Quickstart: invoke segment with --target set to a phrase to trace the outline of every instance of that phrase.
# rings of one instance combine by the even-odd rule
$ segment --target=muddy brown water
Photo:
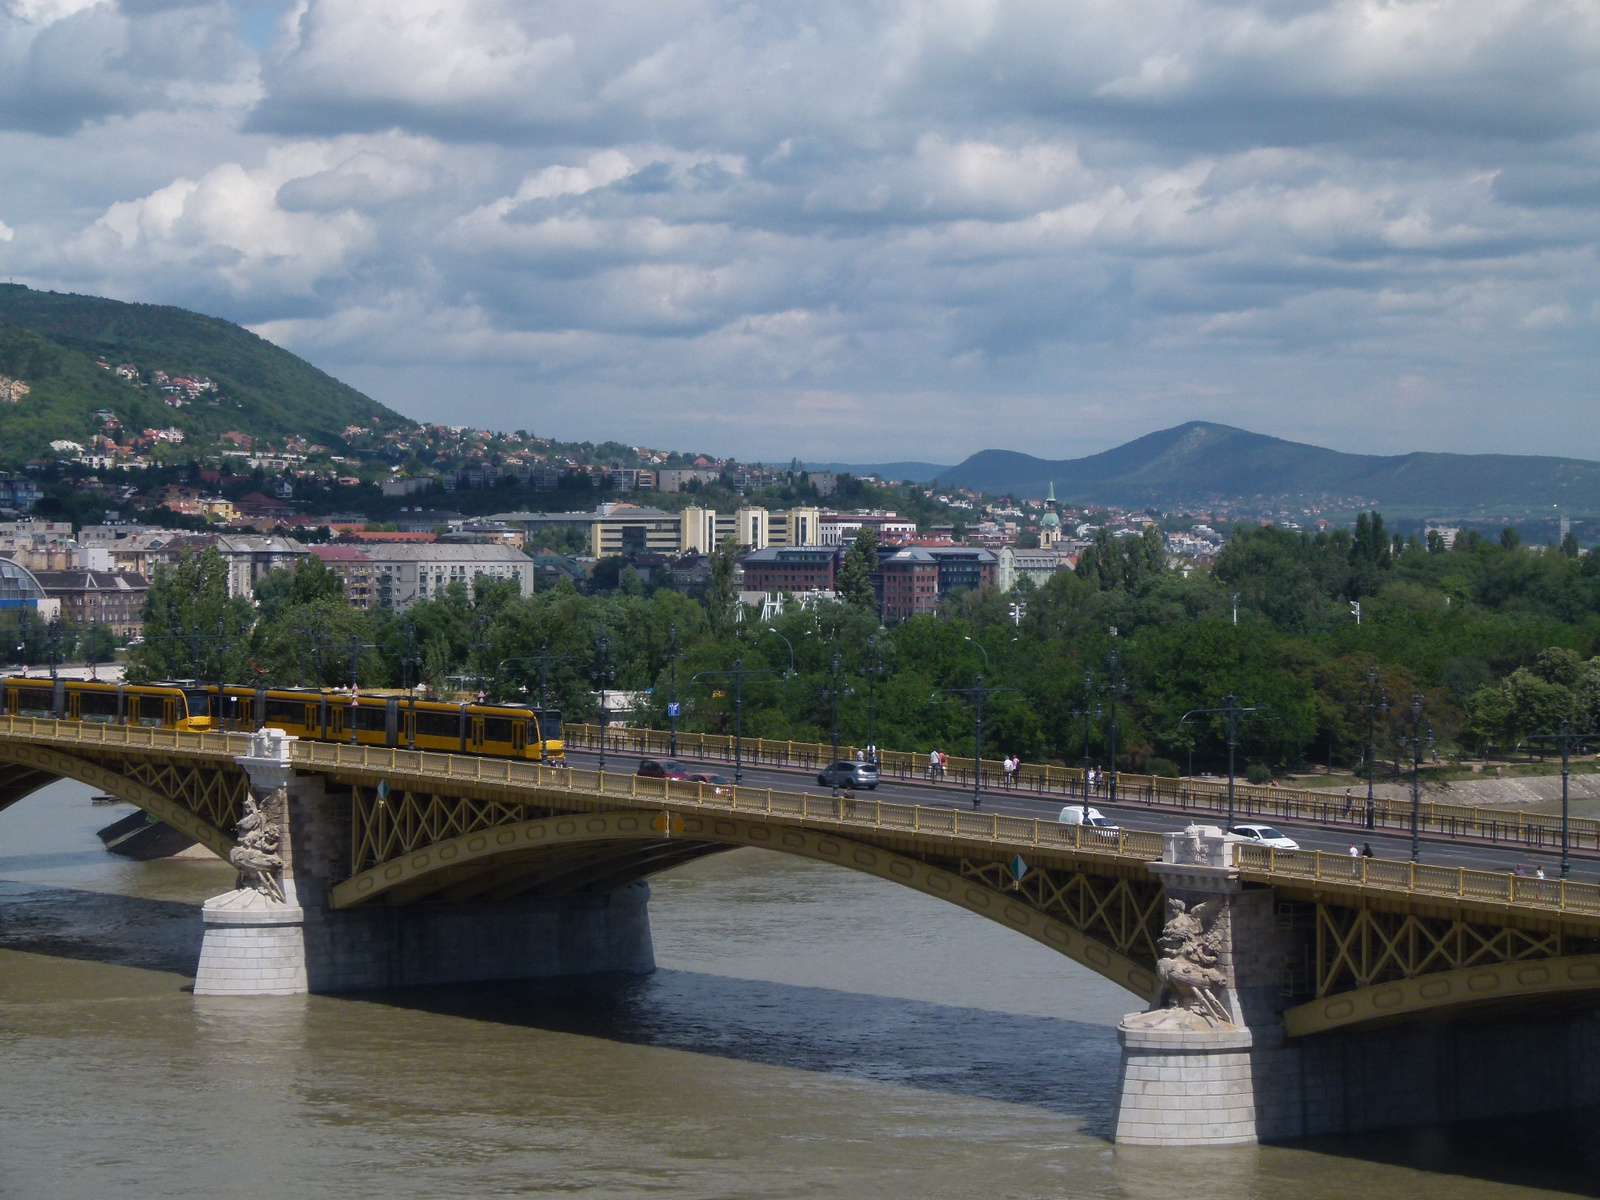
[[[713,857],[656,879],[651,911],[660,970],[648,979],[445,987],[353,996],[221,1001],[191,995],[202,899],[231,886],[231,871],[216,861],[123,862],[105,853],[93,833],[125,809],[91,805],[88,790],[63,782],[0,814],[0,1197],[400,1197],[569,1195],[603,1197],[1150,1197],[1466,1198],[1598,1193],[1593,1114],[1246,1149],[1185,1152],[1115,1149],[1107,1140],[1118,1059],[1114,1025],[1131,999],[1102,979],[983,919],[865,876],[751,850]]]

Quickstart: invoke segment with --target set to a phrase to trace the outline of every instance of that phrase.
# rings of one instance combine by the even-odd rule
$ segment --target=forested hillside
[[[258,438],[296,435],[336,445],[345,426],[375,421],[388,430],[411,422],[284,350],[233,323],[168,306],[132,304],[96,297],[38,291],[10,284],[0,286],[0,376],[23,383],[27,392],[0,398],[0,456],[9,464],[42,454],[52,439],[83,441],[96,431],[91,415],[99,408],[114,411],[125,428],[176,427],[209,444],[224,430],[236,429]],[[201,377],[216,385],[174,407],[149,381],[156,371],[171,377]],[[137,369],[137,379],[123,379],[96,364],[98,359],[112,369],[126,363]]]

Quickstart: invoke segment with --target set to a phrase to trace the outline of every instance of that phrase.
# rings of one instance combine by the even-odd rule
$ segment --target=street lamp
[[[767,627],[766,632],[777,637],[784,642],[788,651],[788,666],[787,675],[791,677],[795,675],[795,664],[794,649],[790,640],[773,628]]]
[[[991,670],[990,660],[988,652],[986,648],[983,644],[972,637],[964,635],[963,640],[973,645],[983,654],[986,672]]]
[[[699,672],[690,679],[693,683],[705,678],[725,677],[733,679],[735,694],[735,784],[742,782],[742,705],[745,679],[759,675],[774,675],[779,673],[768,669],[746,669],[739,657],[730,669]]]
[[[1378,671],[1375,664],[1370,666],[1367,675],[1368,692],[1366,701],[1361,707],[1365,708],[1368,716],[1368,735],[1366,753],[1367,794],[1366,805],[1366,826],[1369,830],[1374,828],[1375,822],[1374,778],[1375,774],[1375,720],[1378,713],[1388,714],[1388,701],[1378,688]]]
[[[1089,777],[1091,766],[1091,721],[1104,714],[1098,704],[1094,704],[1094,683],[1092,673],[1085,672],[1083,683],[1085,698],[1085,708],[1071,711],[1068,716],[1082,716],[1084,720],[1083,740],[1084,744],[1083,792],[1083,822],[1087,824],[1089,816]]]
[[[832,768],[839,760],[839,703],[841,696],[850,694],[849,689],[841,686],[840,675],[842,664],[841,656],[836,652],[831,657],[829,669],[830,684],[828,691],[831,702],[831,739],[832,757],[829,774],[832,781],[832,793],[836,798],[838,794],[838,774]]]
[[[1120,656],[1114,644],[1108,655],[1106,691],[1109,702],[1108,802],[1114,804],[1117,798],[1118,775],[1116,753],[1117,731],[1117,698],[1127,691],[1126,683],[1119,678]],[[1114,639],[1117,635],[1117,628],[1112,626],[1110,633]]]
[[[590,672],[597,686],[600,698],[600,740],[598,769],[603,774],[605,766],[606,737],[609,715],[607,701],[608,686],[614,681],[614,667],[610,657],[610,637],[603,630],[595,638],[595,660]]]
[[[1420,842],[1419,827],[1420,805],[1420,773],[1422,750],[1424,744],[1431,746],[1434,741],[1431,724],[1423,716],[1423,699],[1420,693],[1415,693],[1409,709],[1411,736],[1397,739],[1400,744],[1412,746],[1413,754],[1411,831],[1411,862],[1420,862]],[[1425,724],[1428,732],[1422,732]]]
[[[671,693],[668,706],[669,728],[669,757],[677,758],[677,724],[680,711],[678,692],[678,665],[682,655],[678,627],[673,623],[669,628],[669,637],[671,672]]]
[[[868,678],[869,685],[868,704],[868,744],[871,759],[876,766],[879,758],[875,739],[875,686],[877,678],[885,671],[881,663],[881,648],[880,639],[885,630],[881,625],[878,630],[868,639],[868,645],[871,655],[871,665],[863,669]]]
[[[980,674],[971,687],[963,688],[950,687],[939,689],[929,700],[936,699],[940,694],[958,696],[967,700],[973,707],[975,721],[974,730],[974,769],[972,806],[975,811],[981,806],[981,755],[983,740],[983,723],[985,706],[989,697],[1005,692],[1014,692],[1019,689],[1006,686],[986,687]]]
[[[1575,749],[1581,749],[1584,743],[1593,739],[1595,735],[1575,732],[1569,720],[1563,720],[1559,732],[1552,734],[1535,734],[1524,740],[1555,744],[1560,748],[1562,756],[1562,792],[1561,859],[1560,872],[1563,879],[1567,878],[1570,870],[1569,847],[1569,794],[1570,754]]]
[[[1224,706],[1191,710],[1180,717],[1180,725],[1187,722],[1190,718],[1203,715],[1224,716],[1227,722],[1228,766],[1227,814],[1225,832],[1232,832],[1235,803],[1235,756],[1237,723],[1238,718],[1266,710],[1256,707],[1243,707],[1238,705],[1236,696],[1231,693],[1224,697]]]

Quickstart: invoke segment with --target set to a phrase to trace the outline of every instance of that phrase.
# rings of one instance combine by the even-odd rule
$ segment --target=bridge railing
[[[1235,844],[1236,864],[1244,875],[1256,874],[1268,883],[1273,879],[1298,878],[1470,900],[1530,906],[1587,915],[1600,915],[1600,885],[1509,873],[1447,867],[1311,851],[1286,851],[1273,848]]]
[[[1375,798],[1369,826],[1365,795],[1355,796],[1347,809],[1342,794],[1311,789],[1262,786],[1235,782],[1235,821],[1309,821],[1359,834],[1364,831],[1410,832],[1412,809],[1409,800]],[[1419,807],[1419,831],[1425,834],[1473,839],[1534,849],[1560,847],[1560,817],[1424,800]],[[1226,815],[1228,785],[1220,781],[1117,773],[1117,801],[1213,817]],[[970,788],[974,760],[951,756],[944,771],[933,770],[925,753],[879,750],[880,775],[904,782],[939,782]],[[745,737],[741,755],[746,764],[817,770],[832,758],[832,745]],[[1010,787],[1019,794],[1084,799],[1084,771],[1080,768],[1025,764]],[[604,730],[607,753],[665,757],[670,750],[667,731],[610,725]],[[734,739],[728,735],[678,732],[676,757],[729,764],[734,762]],[[1568,841],[1572,849],[1600,852],[1600,819],[1571,818]],[[600,746],[601,726],[568,723],[564,741],[570,748],[594,750]],[[1008,787],[1001,761],[981,760],[981,782],[994,790]],[[1088,799],[1109,799],[1109,781],[1099,776]],[[854,759],[863,747],[840,745],[840,757]]]
[[[1034,847],[1091,852],[1147,861],[1162,857],[1163,836],[1141,830],[1109,830],[995,813],[972,812],[944,806],[924,806],[851,796],[640,777],[635,774],[549,766],[522,761],[301,740],[291,746],[296,765],[360,769],[364,771],[569,792],[596,799],[662,806],[669,811],[688,808],[849,828],[938,835],[992,842],[1019,848]]]
[[[108,722],[57,720],[50,718],[0,715],[0,734],[29,739],[101,746],[167,750],[221,757],[234,757],[249,754],[250,735],[246,733],[222,732],[198,732],[151,726],[125,725]]]

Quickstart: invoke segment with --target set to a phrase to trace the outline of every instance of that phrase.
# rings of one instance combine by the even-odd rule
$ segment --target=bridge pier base
[[[332,791],[321,775],[297,775],[288,769],[287,749],[279,745],[280,758],[243,757],[237,760],[250,774],[252,792],[262,809],[279,821],[282,901],[247,887],[215,897],[203,906],[205,932],[194,991],[206,995],[279,995],[479,981],[613,974],[648,974],[655,968],[648,912],[649,886],[642,881],[609,893],[400,905],[370,905],[336,911],[329,903],[330,888],[351,856],[349,800]]]

